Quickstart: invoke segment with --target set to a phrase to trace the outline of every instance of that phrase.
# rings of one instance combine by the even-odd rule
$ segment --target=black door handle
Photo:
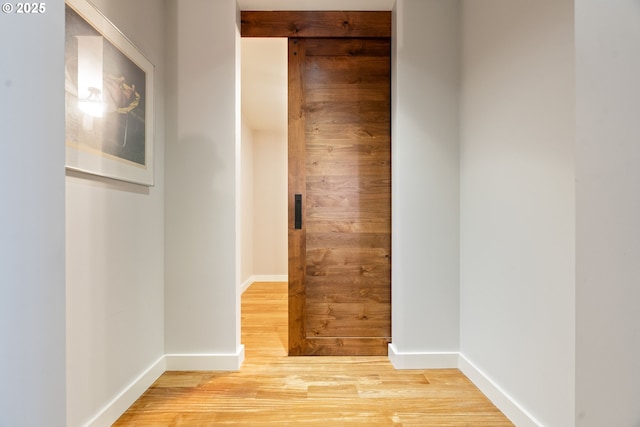
[[[301,229],[302,227],[302,195],[300,194],[295,194],[295,206],[294,225],[295,229]]]

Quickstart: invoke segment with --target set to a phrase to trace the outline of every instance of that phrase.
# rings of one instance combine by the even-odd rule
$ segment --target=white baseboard
[[[239,370],[244,359],[244,346],[240,345],[236,353],[226,354],[168,354],[161,357],[138,377],[86,424],[87,427],[109,427],[166,371],[187,371],[194,370],[217,371],[234,371]],[[501,411],[507,417],[518,427],[540,427],[540,423],[462,354],[457,352],[399,352],[393,344],[389,344],[389,360],[396,369],[445,369],[458,368]]]
[[[84,426],[88,427],[109,427],[166,371],[206,370],[211,371],[238,371],[244,359],[244,348],[242,344],[236,353],[232,354],[169,354],[161,357],[108,404],[92,419]]]
[[[244,345],[240,345],[236,353],[222,354],[168,354],[165,356],[166,360],[166,371],[235,371],[239,370],[244,360]]]
[[[254,276],[251,276],[251,277],[242,283],[240,287],[240,291],[241,295],[243,293],[250,287],[254,280],[253,279]]]
[[[445,369],[458,368],[458,352],[399,352],[392,342],[388,347],[388,356],[393,366],[397,369]]]
[[[252,275],[251,277],[241,284],[241,294],[245,291],[255,282],[288,282],[288,275]]]
[[[542,425],[520,405],[506,393],[462,354],[458,352],[400,352],[393,344],[389,344],[388,358],[396,369],[446,369],[457,368],[508,418],[518,427],[538,427]]]
[[[508,418],[518,427],[538,427],[543,425],[532,416],[479,369],[462,354],[459,354],[459,368],[465,376],[471,380],[494,405]]]
[[[85,425],[88,427],[109,427],[158,379],[165,371],[165,356],[162,356],[155,362],[143,373],[138,377],[107,405],[91,420]]]

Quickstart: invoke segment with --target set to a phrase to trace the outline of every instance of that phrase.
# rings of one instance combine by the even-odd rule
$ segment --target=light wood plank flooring
[[[261,426],[466,426],[514,426],[458,369],[436,370],[395,370],[386,357],[287,357],[287,283],[254,283],[242,296],[242,340],[245,345],[245,362],[239,372],[166,372],[153,385],[113,426],[207,426],[230,425]]]

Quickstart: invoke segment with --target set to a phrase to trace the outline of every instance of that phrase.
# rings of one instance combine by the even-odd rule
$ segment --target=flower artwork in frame
[[[152,187],[154,182],[153,165],[153,96],[154,66],[96,7],[86,0],[66,0],[65,11],[65,94],[66,164],[67,169],[79,171]]]

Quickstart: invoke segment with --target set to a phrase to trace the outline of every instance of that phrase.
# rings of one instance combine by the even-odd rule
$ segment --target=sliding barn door
[[[289,355],[386,355],[391,335],[391,184],[390,113],[390,38],[289,38]]]

